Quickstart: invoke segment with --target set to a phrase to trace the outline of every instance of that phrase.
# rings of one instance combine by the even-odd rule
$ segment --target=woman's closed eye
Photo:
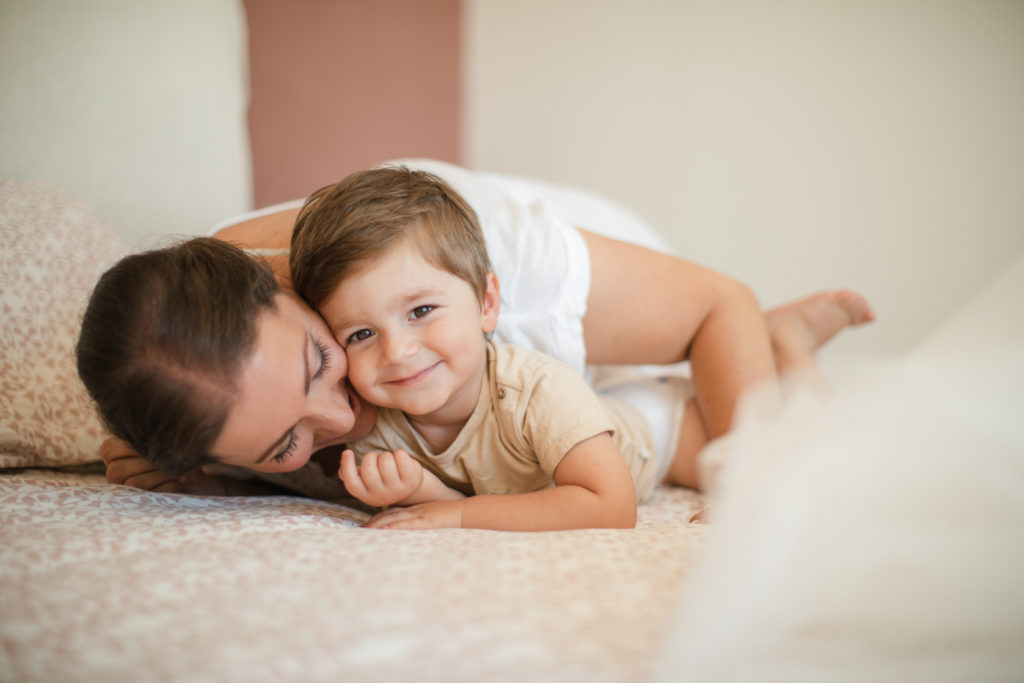
[[[289,434],[288,441],[284,449],[274,456],[272,458],[272,462],[276,464],[281,464],[287,461],[294,453],[297,447],[298,438],[294,429]]]
[[[312,379],[317,379],[323,376],[331,367],[332,357],[330,348],[318,339],[314,339],[318,349],[320,363],[318,368],[314,374]]]

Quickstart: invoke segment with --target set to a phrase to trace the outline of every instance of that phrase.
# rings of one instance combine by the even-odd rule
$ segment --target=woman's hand
[[[205,495],[233,495],[225,481],[218,477],[208,475],[198,467],[177,478],[173,478],[139,455],[127,444],[120,439],[108,438],[101,446],[100,451],[101,457],[106,466],[106,476],[109,483],[125,485],[149,491],[167,493],[185,493]]]
[[[101,457],[106,466],[106,476],[109,483],[125,485],[156,492],[180,493],[185,491],[183,484],[177,479],[171,477],[140,456],[122,440],[110,437],[101,446],[100,451]]]

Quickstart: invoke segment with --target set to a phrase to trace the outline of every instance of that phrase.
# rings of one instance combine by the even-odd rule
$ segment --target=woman
[[[318,316],[289,293],[285,251],[299,211],[293,208],[272,212],[219,231],[217,237],[267,254],[284,290],[239,252],[217,243],[200,241],[123,261],[103,277],[89,305],[79,349],[79,371],[112,431],[166,470],[189,466],[190,473],[179,481],[138,457],[123,442],[109,441],[103,451],[110,481],[152,489],[223,493],[222,482],[200,475],[195,466],[213,461],[263,473],[303,469],[315,451],[328,480],[336,470],[329,449],[366,433],[375,413],[345,387],[345,356]],[[824,293],[769,313],[766,323],[750,290],[734,280],[678,258],[572,227],[543,203],[530,202],[524,185],[435,162],[404,162],[442,176],[466,198],[479,215],[500,280],[524,286],[501,305],[508,327],[498,334],[507,340],[541,349],[571,364],[662,364],[690,360],[697,408],[683,419],[698,420],[710,439],[728,431],[740,395],[755,385],[775,383],[777,361],[781,369],[809,362],[814,349],[847,325],[868,321],[874,316],[863,299],[849,292]],[[284,426],[276,442],[253,437],[271,422]],[[294,453],[283,466],[273,456],[285,446]],[[316,207],[308,207],[299,221],[315,216]],[[343,494],[335,479],[328,496]],[[196,455],[190,463],[179,458],[184,451]]]

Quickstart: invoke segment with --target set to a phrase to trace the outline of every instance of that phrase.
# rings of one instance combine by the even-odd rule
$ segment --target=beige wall
[[[463,159],[472,167],[530,174],[593,188],[621,200],[657,225],[680,253],[750,282],[767,305],[822,287],[852,286],[868,294],[880,312],[877,326],[842,338],[832,352],[902,352],[1024,250],[1024,3],[989,0],[925,1],[703,3],[686,0],[519,0],[465,0]]]
[[[0,177],[48,180],[64,186],[95,205],[136,247],[151,246],[167,233],[197,233],[251,206],[250,156],[245,122],[246,104],[245,20],[240,3],[234,0],[83,0],[2,0],[0,10]]]

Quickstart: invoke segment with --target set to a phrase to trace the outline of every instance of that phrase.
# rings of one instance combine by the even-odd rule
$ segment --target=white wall
[[[165,233],[199,233],[225,218],[251,208],[251,175],[246,121],[247,83],[245,20],[240,0],[0,0],[0,177],[52,180],[90,201],[137,246],[148,246]]]
[[[464,158],[472,167],[533,175],[599,190],[631,206],[663,231],[680,254],[748,281],[767,306],[824,287],[851,286],[869,295],[880,318],[872,328],[843,336],[833,348],[847,353],[905,351],[1024,250],[1024,3],[1007,0],[821,2],[793,0],[709,3],[686,0],[465,0]]]

